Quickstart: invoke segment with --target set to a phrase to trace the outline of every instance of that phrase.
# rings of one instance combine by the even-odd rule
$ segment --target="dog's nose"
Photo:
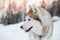
[[[23,29],[23,26],[20,26],[21,29]]]

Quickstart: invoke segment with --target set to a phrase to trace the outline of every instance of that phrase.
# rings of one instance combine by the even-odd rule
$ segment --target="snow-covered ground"
[[[60,20],[53,23],[54,26],[53,29],[53,33],[52,40],[60,40]]]
[[[28,33],[26,33],[21,29],[20,28],[20,27],[23,23],[24,22],[16,24],[5,26],[1,24],[0,25],[0,40],[28,40]],[[53,35],[52,40],[60,40],[60,20],[53,23],[54,26],[53,29]]]
[[[54,16],[53,19],[53,21],[56,21],[60,20],[60,17],[56,16]]]
[[[5,26],[1,24],[0,25],[0,40],[28,40],[28,33],[25,33],[21,28],[20,30],[20,26],[24,23],[19,23],[17,24],[16,24]]]

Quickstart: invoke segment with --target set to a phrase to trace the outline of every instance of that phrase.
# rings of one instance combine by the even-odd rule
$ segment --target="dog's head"
[[[20,28],[24,30],[25,30],[25,32],[33,31],[35,33],[39,35],[43,34],[42,33],[42,30],[43,28],[40,22],[39,21],[32,18],[28,16],[26,17],[26,21]]]
[[[40,35],[42,34],[42,30],[43,28],[41,22],[40,18],[39,20],[37,13],[36,15],[35,12],[31,10],[30,11],[27,15],[26,13],[26,20],[24,24],[20,27],[22,29],[26,31],[24,32],[28,32],[32,31],[37,34]]]

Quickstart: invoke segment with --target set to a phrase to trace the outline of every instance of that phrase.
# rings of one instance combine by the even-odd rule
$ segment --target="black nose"
[[[23,29],[23,26],[20,26],[21,29]]]

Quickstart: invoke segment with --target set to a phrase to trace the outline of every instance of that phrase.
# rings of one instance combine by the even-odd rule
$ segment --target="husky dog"
[[[51,40],[52,38],[51,39],[52,35],[53,28],[52,19],[50,15],[45,9],[36,7],[35,5],[30,5],[29,8],[30,6],[30,10],[28,14],[26,14],[26,19],[25,23],[21,26],[19,27],[24,30],[26,30],[24,31],[29,33],[29,40]]]

